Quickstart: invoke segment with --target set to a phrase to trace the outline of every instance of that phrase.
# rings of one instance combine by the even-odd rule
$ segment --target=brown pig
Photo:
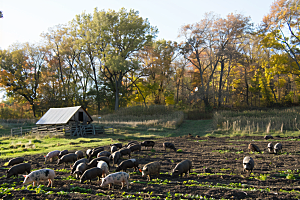
[[[177,176],[181,176],[182,178],[184,172],[187,176],[187,173],[190,173],[190,169],[192,168],[192,162],[189,160],[185,160],[177,164],[173,170],[172,177]]]
[[[8,170],[7,171],[7,178],[11,178],[9,177],[14,176],[18,177],[19,174],[24,174],[26,172],[29,174],[31,170],[31,165],[28,163],[23,163],[15,165]]]
[[[8,161],[8,166],[11,166],[24,162],[24,158],[22,157],[19,157],[11,159]]]

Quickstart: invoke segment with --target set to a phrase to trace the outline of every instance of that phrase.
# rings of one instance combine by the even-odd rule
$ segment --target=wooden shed
[[[32,132],[41,132],[42,130],[51,131],[56,131],[62,130],[66,133],[70,132],[70,135],[75,136],[83,136],[89,133],[94,134],[96,133],[96,129],[94,125],[90,123],[93,121],[92,117],[88,114],[86,110],[80,106],[76,106],[74,107],[54,108],[50,108],[40,119],[35,125],[39,125],[33,129]]]

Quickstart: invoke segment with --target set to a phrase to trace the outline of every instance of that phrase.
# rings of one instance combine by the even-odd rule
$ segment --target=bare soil
[[[56,170],[56,177],[54,181],[53,188],[42,187],[42,192],[35,188],[31,191],[30,187],[22,189],[23,177],[6,179],[6,170],[1,167],[0,174],[0,198],[7,199],[110,199],[137,199],[164,198],[177,199],[197,199],[201,197],[220,199],[300,199],[299,159],[300,149],[298,138],[282,138],[276,137],[272,140],[265,140],[261,137],[237,137],[233,138],[227,137],[218,138],[208,137],[174,137],[155,140],[154,150],[149,149],[147,150],[142,147],[142,151],[133,153],[131,157],[139,160],[141,169],[145,164],[154,161],[159,161],[161,164],[161,173],[159,177],[151,177],[153,181],[149,182],[138,173],[131,173],[129,189],[125,187],[121,190],[121,185],[115,185],[113,190],[107,187],[101,188],[100,181],[96,179],[90,183],[80,184],[79,180],[65,180],[71,175],[67,172],[57,171],[64,168],[64,165],[57,165],[55,160],[53,163],[45,164],[43,155],[29,155],[24,158],[32,165],[32,169],[49,168]],[[192,160],[193,168],[189,176],[179,177],[172,177],[171,172],[177,163],[186,159]],[[242,163],[243,158],[249,154],[255,161],[255,165],[253,173],[243,172]],[[274,144],[278,142],[282,142],[283,148],[282,154],[278,155],[268,153],[267,149],[267,145],[270,141]],[[181,153],[168,150],[166,153],[162,147],[162,143],[167,141],[174,143],[177,148],[182,150]],[[263,152],[261,153],[248,153],[248,143],[255,143]],[[0,165],[2,166],[9,160],[0,160]],[[8,194],[2,191],[14,187]],[[117,166],[113,166],[110,171],[113,172]],[[129,159],[126,155],[122,160]],[[109,150],[108,145],[104,150]],[[78,150],[86,150],[79,147]],[[125,144],[129,141],[122,141]],[[69,166],[65,168],[70,170]],[[132,172],[133,168],[128,171]],[[44,185],[48,185],[45,181]]]

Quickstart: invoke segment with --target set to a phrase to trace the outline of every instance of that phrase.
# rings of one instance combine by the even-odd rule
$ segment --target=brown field
[[[299,174],[298,170],[300,149],[298,138],[282,138],[276,137],[272,140],[273,144],[280,141],[283,145],[283,152],[279,155],[269,154],[266,149],[268,141],[264,140],[263,137],[252,137],[223,137],[219,138],[205,137],[196,138],[180,137],[172,137],[155,140],[156,144],[153,150],[146,150],[142,147],[141,153],[132,153],[132,158],[138,159],[140,164],[140,169],[145,164],[152,161],[159,161],[162,167],[160,177],[155,177],[148,183],[139,173],[131,173],[129,189],[123,188],[121,191],[121,185],[115,185],[114,190],[108,190],[108,187],[100,188],[100,182],[96,179],[90,183],[80,184],[78,180],[65,180],[70,176],[69,171],[63,171],[63,165],[57,165],[56,162],[44,165],[44,160],[43,155],[29,155],[24,158],[32,165],[32,169],[49,168],[56,170],[56,178],[54,182],[53,188],[42,187],[31,189],[22,188],[23,177],[6,179],[5,177],[6,173],[4,167],[0,172],[0,198],[7,199],[110,199],[148,199],[152,198],[161,199],[197,199],[201,198],[228,199],[300,199]],[[175,178],[171,177],[171,171],[177,163],[186,159],[192,160],[193,168],[190,175],[182,178]],[[242,169],[242,160],[246,155],[250,155],[255,161],[255,169],[251,175],[247,175]],[[162,147],[162,143],[166,141],[173,142],[177,148],[182,150],[181,154],[168,150],[165,152]],[[247,147],[250,142],[256,144],[264,153],[249,153]],[[0,165],[3,166],[9,159],[4,160],[0,160]],[[206,168],[210,169],[212,173],[203,173]],[[5,192],[6,188],[12,188],[9,192]],[[111,172],[115,171],[115,167],[111,167]],[[108,145],[104,150],[109,150]],[[78,150],[86,150],[79,147]],[[65,169],[70,170],[69,166]],[[123,144],[128,143],[125,140]],[[127,159],[126,155],[123,159]],[[44,185],[48,185],[45,181]]]

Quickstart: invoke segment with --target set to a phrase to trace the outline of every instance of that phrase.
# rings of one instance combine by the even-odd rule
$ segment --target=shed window
[[[83,112],[79,112],[79,121],[83,121]]]

